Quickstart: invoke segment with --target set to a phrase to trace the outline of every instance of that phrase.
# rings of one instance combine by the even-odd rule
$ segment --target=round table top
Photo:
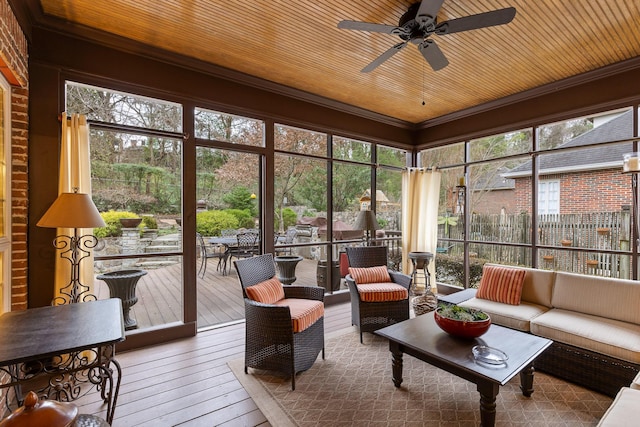
[[[293,255],[283,255],[279,256],[275,256],[274,259],[275,262],[294,262],[292,261],[298,262],[303,260],[303,256]]]
[[[433,257],[433,253],[429,252],[412,251],[414,252],[408,252],[408,256],[410,259],[425,260],[429,259]]]

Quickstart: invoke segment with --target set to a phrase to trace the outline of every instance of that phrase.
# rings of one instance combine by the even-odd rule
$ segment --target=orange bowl
[[[491,320],[490,317],[484,320],[472,321],[464,321],[448,318],[440,315],[440,309],[437,309],[434,314],[434,318],[437,325],[443,330],[453,336],[470,339],[479,337],[480,336],[487,332],[491,324]]]

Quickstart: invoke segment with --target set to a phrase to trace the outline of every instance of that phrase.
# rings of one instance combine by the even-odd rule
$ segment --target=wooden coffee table
[[[437,327],[432,312],[377,330],[376,334],[387,338],[392,356],[392,369],[394,385],[399,388],[402,382],[403,357],[405,353],[471,382],[477,385],[477,389],[480,394],[480,406],[481,424],[486,427],[495,425],[496,409],[496,397],[499,392],[499,387],[505,384],[519,373],[522,393],[528,397],[533,393],[533,360],[552,344],[551,340],[492,324],[488,332],[478,338],[468,340],[452,337]],[[477,345],[483,345],[499,349],[509,357],[504,364],[490,364],[476,361],[472,353],[472,348]]]

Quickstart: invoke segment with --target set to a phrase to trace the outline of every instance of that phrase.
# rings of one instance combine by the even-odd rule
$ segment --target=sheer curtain
[[[77,188],[77,192],[91,195],[91,180],[89,146],[89,131],[86,116],[77,114],[68,115],[62,112],[61,117],[62,123],[58,194],[71,193]],[[68,260],[60,257],[60,251],[58,249],[56,259],[55,280],[54,299],[60,295],[60,289],[69,284],[71,273],[70,264]],[[80,263],[80,277],[81,283],[90,288],[89,293],[93,293],[94,274],[93,259],[93,253]],[[73,236],[75,230],[68,228],[57,228],[57,235]],[[78,236],[92,233],[93,229],[78,229]]]
[[[441,173],[435,170],[426,170],[422,168],[410,168],[402,172],[402,248],[403,262],[402,271],[410,275],[413,266],[408,258],[408,253],[414,251],[430,252],[435,255],[428,267],[432,292],[436,293],[435,258],[437,243],[437,222]]]

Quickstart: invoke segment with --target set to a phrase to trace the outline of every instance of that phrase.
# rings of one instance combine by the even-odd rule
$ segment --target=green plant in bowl
[[[440,304],[434,314],[434,318],[437,325],[446,332],[451,335],[463,338],[476,338],[487,332],[491,324],[491,319],[487,314],[481,311],[470,308],[453,305]]]
[[[464,321],[476,321],[485,320],[489,318],[487,314],[479,310],[461,306],[449,304],[438,304],[438,311],[440,316],[455,320]]]

